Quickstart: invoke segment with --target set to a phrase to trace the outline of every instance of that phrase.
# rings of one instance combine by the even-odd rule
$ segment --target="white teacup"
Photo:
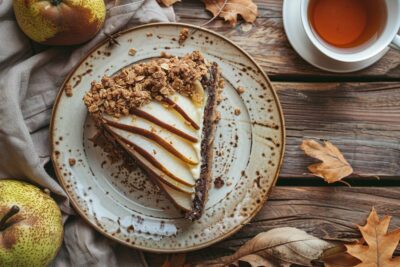
[[[387,47],[390,45],[394,48],[400,50],[400,36],[397,34],[400,27],[400,0],[385,0],[387,11],[386,24],[376,40],[367,43],[357,47],[351,48],[336,48],[323,42],[313,30],[308,18],[308,10],[309,0],[302,0],[301,7],[301,17],[303,26],[307,35],[310,40],[318,50],[327,56],[335,60],[343,62],[360,62],[371,58],[382,52]]]

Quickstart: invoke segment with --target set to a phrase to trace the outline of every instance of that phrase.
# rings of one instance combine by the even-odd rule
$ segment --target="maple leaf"
[[[308,170],[313,174],[324,179],[326,182],[331,183],[339,181],[353,173],[353,170],[351,166],[346,160],[338,148],[328,141],[324,141],[323,145],[313,140],[303,140],[303,141],[300,147],[305,153],[307,155],[323,162],[319,163],[316,163],[308,166]]]
[[[205,6],[206,9],[211,12],[214,16],[218,16],[225,19],[225,21],[229,21],[232,26],[236,26],[238,14],[247,22],[254,22],[258,15],[258,11],[257,6],[252,0],[204,0]]]
[[[176,3],[176,2],[180,2],[182,0],[157,0],[157,2],[167,7],[168,7]]]
[[[400,257],[392,258],[392,256],[400,240],[400,229],[387,233],[391,218],[391,216],[385,216],[381,221],[375,209],[373,208],[368,218],[365,226],[358,226],[359,229],[367,246],[362,242],[355,244],[351,244],[345,245],[348,253],[361,261],[361,263],[353,267],[396,267],[400,266]]]

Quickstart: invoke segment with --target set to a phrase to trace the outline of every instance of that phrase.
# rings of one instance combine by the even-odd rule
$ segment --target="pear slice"
[[[175,94],[166,98],[165,97],[165,102],[173,108],[189,123],[196,129],[200,129],[201,121],[202,117],[203,107],[196,104],[188,97],[179,94]],[[207,97],[204,94],[203,98]]]
[[[194,188],[188,188],[182,184],[176,183],[173,185],[166,182],[165,177],[169,177],[166,175],[156,167],[150,163],[150,162],[122,140],[118,138],[116,138],[117,141],[136,161],[147,173],[150,178],[161,188],[174,203],[177,207],[185,211],[190,211],[192,208],[192,196],[194,193]]]
[[[133,133],[139,134],[157,143],[162,146],[171,153],[185,162],[194,165],[198,164],[199,162],[198,156],[194,148],[192,143],[168,131],[163,128],[140,117],[132,115],[124,116],[119,118],[115,118],[106,114],[103,118],[104,118],[106,123],[111,126]]]
[[[108,128],[110,133],[122,140],[126,143],[130,145],[143,156],[147,158],[152,164],[164,172],[169,176],[173,178],[178,182],[190,186],[194,186],[195,180],[191,171],[187,164],[172,154],[167,150],[155,142],[144,137],[138,134],[136,134],[114,127],[110,126],[106,128]]]
[[[165,124],[169,126],[166,130],[173,128],[183,133],[188,136],[191,136],[194,140],[198,141],[197,132],[196,128],[191,127],[190,123],[184,120],[181,116],[177,116],[176,111],[167,104],[156,101],[153,101],[137,109],[138,110],[146,113],[157,119],[164,124],[159,126],[164,127]],[[159,124],[152,120],[151,120],[152,123]],[[134,112],[133,113],[134,115],[138,115]],[[193,140],[188,140],[191,141]]]

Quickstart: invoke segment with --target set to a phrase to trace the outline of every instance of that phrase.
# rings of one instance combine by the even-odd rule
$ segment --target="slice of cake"
[[[120,151],[132,158],[147,173],[149,178],[165,192],[177,207],[184,211],[188,219],[193,220],[199,219],[203,211],[211,178],[212,156],[217,103],[223,86],[223,82],[217,64],[207,62],[201,54],[196,51],[181,58],[176,57],[155,59],[151,61],[130,66],[124,69],[112,77],[103,77],[100,83],[93,82],[90,91],[85,95],[84,100],[90,114],[94,119],[98,128],[105,138]]]

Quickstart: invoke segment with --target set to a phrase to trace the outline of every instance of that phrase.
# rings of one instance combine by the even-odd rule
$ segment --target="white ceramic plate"
[[[309,39],[303,27],[301,17],[301,0],[285,0],[283,7],[283,21],[286,34],[290,43],[297,53],[305,60],[312,65],[320,69],[332,72],[341,73],[345,73],[354,72],[369,67],[383,57],[385,53],[389,50],[389,48],[385,49],[377,55],[367,60],[356,62],[346,63],[348,62],[341,62],[328,57],[318,50]]]
[[[122,32],[117,38],[120,45],[109,47],[107,42],[102,43],[90,52],[64,82],[73,85],[73,97],[67,97],[63,87],[59,94],[54,107],[51,129],[52,158],[58,179],[70,197],[75,208],[92,226],[105,235],[129,246],[156,252],[173,252],[194,250],[210,245],[233,234],[252,218],[262,206],[277,177],[282,160],[285,138],[283,117],[278,99],[267,77],[250,56],[231,42],[219,35],[210,31],[183,24],[149,24]],[[204,214],[199,221],[191,222],[184,219],[182,215],[146,176],[139,168],[131,173],[120,167],[121,163],[111,164],[104,152],[89,140],[95,133],[96,129],[87,115],[87,111],[82,99],[85,93],[89,90],[91,81],[100,79],[104,74],[111,75],[127,65],[159,56],[162,50],[178,57],[195,50],[201,51],[208,60],[217,62],[221,68],[226,84],[223,94],[224,101],[218,107],[222,117],[218,125],[214,145],[214,155],[213,178],[222,177],[226,184],[217,190],[212,183]],[[183,26],[196,30],[181,47],[176,40]],[[234,89],[242,85],[246,91],[240,96]],[[137,50],[136,56],[129,56],[128,51],[131,47]],[[73,166],[69,165],[69,158],[74,158],[77,163]],[[235,108],[240,108],[241,112],[239,116],[234,115]]]

